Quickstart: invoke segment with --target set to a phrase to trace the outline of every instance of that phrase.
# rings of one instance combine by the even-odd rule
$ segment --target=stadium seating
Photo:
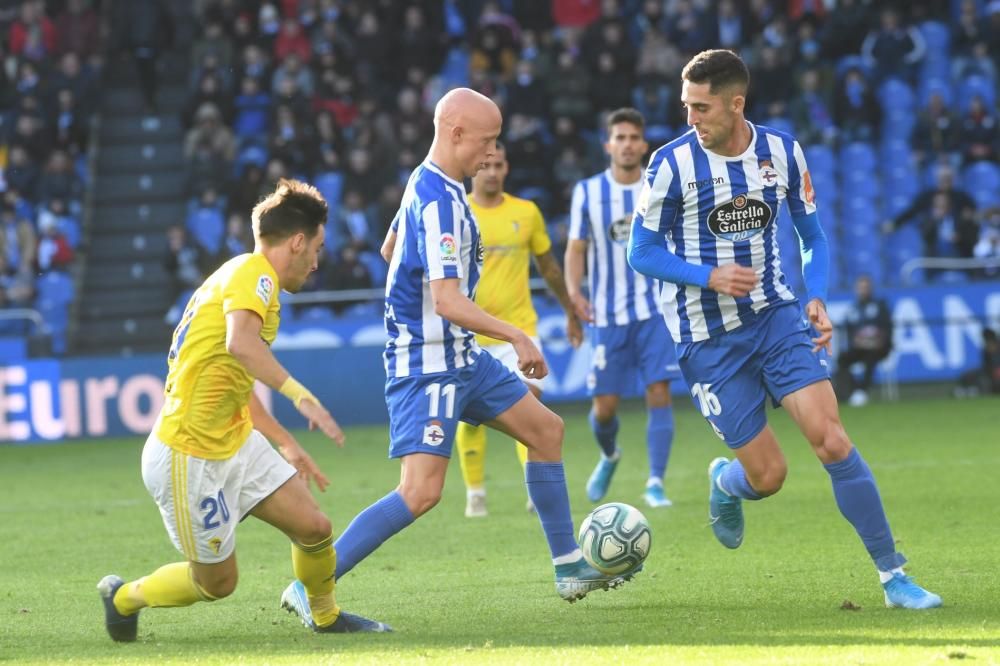
[[[996,163],[981,161],[968,166],[962,173],[962,181],[963,187],[976,201],[978,207],[987,208],[1000,205],[1000,167]]]

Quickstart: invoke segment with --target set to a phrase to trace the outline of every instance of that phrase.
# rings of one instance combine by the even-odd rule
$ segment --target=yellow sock
[[[456,434],[456,445],[458,450],[463,478],[468,491],[482,489],[485,484],[485,459],[487,435],[485,426],[473,426],[463,422],[459,422]]]
[[[333,623],[338,618],[340,611],[334,596],[336,563],[336,553],[332,545],[333,539],[332,535],[318,543],[310,545],[292,542],[292,561],[294,575],[305,587],[314,621],[320,626],[326,626]]]
[[[524,471],[528,457],[528,449],[525,445],[518,441],[515,441],[516,450],[517,456]]]
[[[187,606],[199,601],[213,601],[217,599],[209,594],[194,582],[189,562],[178,562],[162,566],[148,576],[122,585],[116,593],[114,599],[115,608],[124,615],[131,615],[145,607],[178,607]]]

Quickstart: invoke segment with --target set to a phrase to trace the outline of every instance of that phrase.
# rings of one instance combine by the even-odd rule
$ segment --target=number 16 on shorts
[[[711,391],[711,384],[695,383],[691,388],[691,394],[696,401],[701,412],[720,439],[725,439],[724,435],[715,424],[710,417],[722,415],[722,406],[717,395]]]

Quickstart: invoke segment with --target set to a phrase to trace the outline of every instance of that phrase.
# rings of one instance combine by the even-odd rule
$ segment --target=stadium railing
[[[36,329],[42,332],[47,331],[47,326],[44,318],[40,312],[36,310],[28,308],[12,308],[0,310],[0,321],[14,321],[25,320],[35,325]]]
[[[954,258],[932,257],[916,257],[905,262],[900,268],[900,278],[903,284],[909,286],[915,286],[913,275],[917,270],[926,269],[931,269],[955,271],[974,271],[982,269],[1000,268],[1000,257],[980,258]]]

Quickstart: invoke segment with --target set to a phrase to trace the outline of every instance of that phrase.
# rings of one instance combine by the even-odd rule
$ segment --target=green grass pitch
[[[876,474],[899,547],[911,560],[910,573],[945,599],[945,608],[923,612],[884,609],[876,575],[857,537],[835,508],[828,477],[782,411],[771,413],[791,469],[780,495],[748,507],[744,547],[729,552],[715,542],[707,525],[706,463],[727,450],[687,402],[677,412],[677,434],[666,486],[675,506],[655,511],[642,507],[639,497],[645,476],[644,411],[634,403],[624,408],[620,440],[626,453],[608,498],[640,505],[651,523],[654,541],[645,572],[622,589],[569,605],[555,595],[547,549],[537,519],[524,511],[525,495],[514,453],[508,439],[491,433],[488,470],[489,519],[464,519],[464,488],[455,462],[440,506],[385,545],[337,585],[342,607],[390,622],[397,633],[373,636],[312,635],[276,605],[291,572],[288,543],[276,530],[250,519],[237,531],[241,581],[233,597],[188,608],[143,610],[138,644],[116,645],[105,636],[95,582],[110,571],[132,579],[177,558],[139,476],[140,439],[0,448],[0,662],[50,664],[546,664],[940,664],[962,660],[979,665],[1000,663],[1000,516],[994,483],[1000,463],[1000,406],[995,399],[963,401],[922,400],[844,411],[846,425]],[[333,487],[319,499],[339,530],[360,510],[396,484],[399,464],[387,460],[384,428],[353,428],[344,451],[303,432],[301,438],[331,477]],[[576,525],[590,508],[582,488],[598,453],[580,407],[562,408],[567,423],[566,462]]]

